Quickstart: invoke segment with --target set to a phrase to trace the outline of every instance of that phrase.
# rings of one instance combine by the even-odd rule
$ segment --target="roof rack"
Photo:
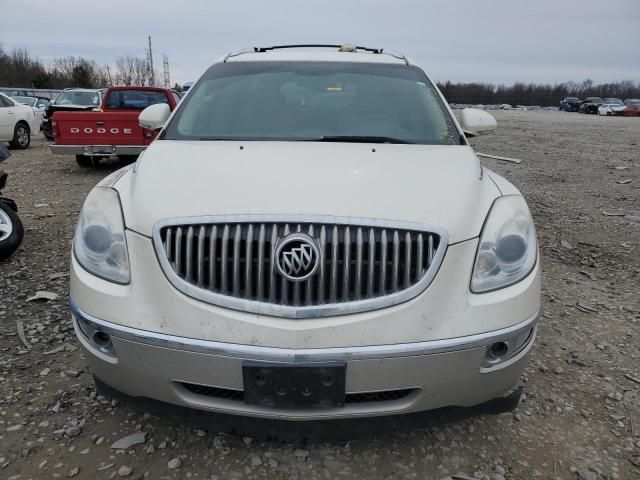
[[[254,47],[254,52],[261,53],[278,49],[303,48],[335,48],[344,51],[352,51],[361,50],[376,54],[383,54],[383,49],[372,48],[361,46],[326,44],[292,44],[290,45],[278,45],[267,47]]]

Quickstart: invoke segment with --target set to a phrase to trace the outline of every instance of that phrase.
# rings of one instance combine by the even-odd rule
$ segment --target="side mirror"
[[[150,130],[157,130],[162,128],[168,119],[171,113],[169,105],[165,103],[151,105],[144,109],[140,114],[138,118],[141,127]]]
[[[472,136],[489,133],[497,129],[497,123],[494,117],[490,114],[482,110],[466,108],[461,111],[461,125],[465,134]]]

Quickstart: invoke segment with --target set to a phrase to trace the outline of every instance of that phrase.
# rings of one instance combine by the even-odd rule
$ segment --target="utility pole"
[[[163,54],[163,63],[164,83],[164,87],[166,88],[170,88],[171,86],[170,76],[169,65],[168,56],[165,54]]]
[[[109,65],[107,65],[106,68],[108,78],[108,82],[109,86],[113,86],[113,82],[112,80],[111,73]]]
[[[148,50],[147,55],[149,74],[150,85],[155,87],[155,73],[153,61],[152,46],[151,36],[148,36]]]

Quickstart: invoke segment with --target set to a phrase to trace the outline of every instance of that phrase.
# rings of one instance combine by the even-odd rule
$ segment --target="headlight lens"
[[[114,189],[103,187],[95,187],[90,193],[85,201],[76,229],[74,240],[74,252],[79,263],[87,270],[95,275],[114,282],[124,284],[129,283],[130,273],[122,210],[118,194]]]
[[[497,199],[491,209],[482,231],[478,250],[475,261],[471,282],[471,289],[475,294],[505,287],[514,284],[529,274],[535,265],[537,254],[537,247],[535,227],[527,205],[523,197],[518,195],[509,195]]]

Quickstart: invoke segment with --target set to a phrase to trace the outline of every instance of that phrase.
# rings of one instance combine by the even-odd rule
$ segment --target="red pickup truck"
[[[51,146],[51,151],[56,154],[75,155],[78,164],[85,167],[92,166],[99,159],[114,155],[127,160],[133,160],[153,141],[157,132],[144,129],[138,124],[138,117],[141,111],[152,104],[167,103],[172,111],[180,100],[180,96],[174,91],[165,88],[149,87],[113,87],[108,89],[104,95],[99,111],[87,112],[56,112],[52,119],[52,134],[55,142]]]

